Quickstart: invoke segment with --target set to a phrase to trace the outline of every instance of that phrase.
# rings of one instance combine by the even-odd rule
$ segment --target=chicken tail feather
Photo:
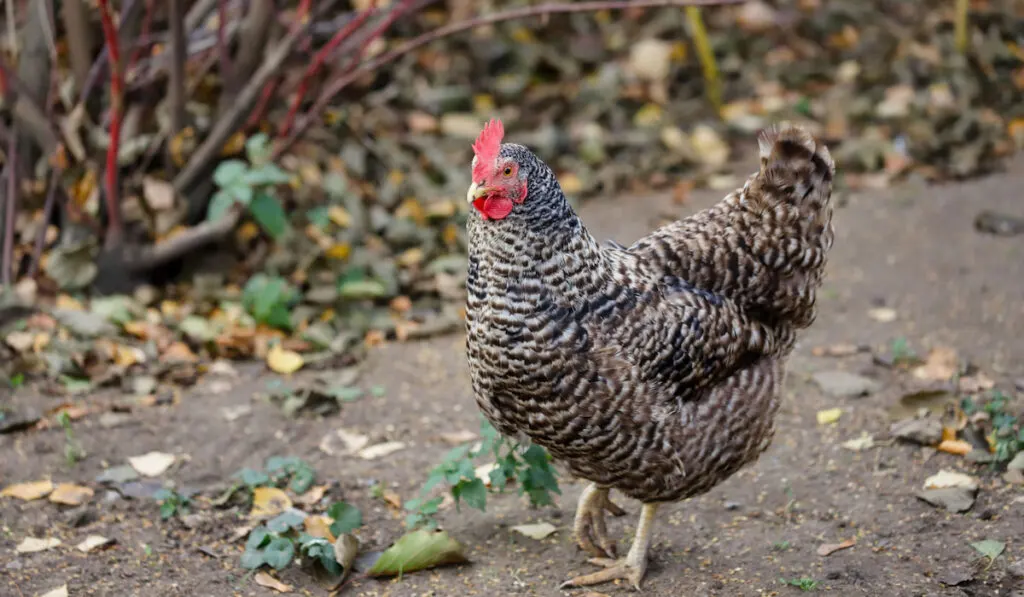
[[[795,206],[802,215],[817,213],[823,216],[830,197],[835,170],[835,164],[826,146],[803,129],[786,124],[763,130],[758,138],[760,158],[760,186],[764,192],[761,196],[765,200],[775,199]]]

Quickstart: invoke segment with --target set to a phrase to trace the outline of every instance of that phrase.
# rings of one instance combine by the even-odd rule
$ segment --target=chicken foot
[[[599,558],[590,558],[589,562],[596,565],[603,566],[604,570],[572,578],[561,585],[560,589],[589,586],[620,579],[628,581],[636,590],[640,590],[640,586],[646,570],[648,549],[650,544],[653,524],[658,504],[644,504],[633,543],[626,557],[621,559]]]
[[[609,489],[599,488],[596,484],[592,483],[583,490],[579,499],[574,525],[574,535],[579,546],[593,556],[601,558],[614,558],[616,554],[615,543],[608,538],[604,515],[606,510],[614,516],[621,516],[625,514],[624,510],[612,502],[609,498]]]

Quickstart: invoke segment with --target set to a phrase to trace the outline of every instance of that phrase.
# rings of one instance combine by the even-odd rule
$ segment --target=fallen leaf
[[[381,498],[389,505],[396,509],[401,510],[403,502],[399,494],[393,490],[387,489],[381,490]]]
[[[467,430],[459,430],[459,431],[444,433],[440,434],[441,440],[450,445],[455,446],[475,440],[477,436],[474,432]]]
[[[953,377],[959,370],[959,360],[957,354],[953,349],[939,346],[931,350],[925,360],[924,364],[915,368],[912,372],[915,378],[928,381],[946,381]]]
[[[199,360],[198,356],[191,350],[188,345],[181,341],[177,341],[172,343],[164,350],[160,356],[161,363],[194,363]]]
[[[927,478],[924,484],[924,489],[961,488],[977,491],[979,485],[977,479],[971,476],[966,474],[948,470],[941,470],[940,472]]]
[[[325,485],[314,486],[302,494],[296,497],[294,501],[297,504],[307,506],[312,506],[318,503],[324,496],[330,486],[325,484]]]
[[[269,573],[261,571],[256,573],[253,578],[256,583],[257,584],[263,587],[272,589],[280,593],[289,593],[293,591],[293,587],[280,581],[269,574]]]
[[[346,451],[349,453],[354,453],[359,451],[366,447],[369,442],[369,437],[356,432],[343,429],[339,429],[336,431],[336,435],[345,445]]]
[[[341,581],[347,576],[351,569],[359,550],[359,542],[357,538],[350,534],[342,534],[334,543],[334,551],[335,559],[342,567],[343,571]]]
[[[964,440],[944,440],[939,443],[937,447],[938,450],[944,452],[957,455],[965,455],[971,451],[972,447],[970,443]]]
[[[818,547],[817,552],[818,555],[824,557],[841,550],[853,547],[856,543],[855,539],[848,539],[848,540],[835,544],[823,544]]]
[[[435,567],[442,565],[468,562],[463,546],[444,531],[430,531],[421,529],[405,534],[383,553],[371,569],[366,572],[367,576],[373,577],[397,575]]]
[[[875,308],[868,310],[868,316],[877,321],[886,323],[894,321],[897,319],[897,312],[891,308],[881,307],[883,308]]]
[[[57,587],[38,596],[40,597],[69,597],[69,594],[67,584],[65,584],[59,587]]]
[[[541,540],[549,536],[557,530],[556,526],[546,522],[539,523],[519,525],[511,527],[511,530],[519,533],[536,540]]]
[[[28,537],[16,546],[16,553],[33,553],[48,550],[60,545],[62,543],[60,539],[54,538],[39,539],[39,538]]]
[[[996,559],[1005,551],[1005,544],[1001,542],[993,540],[982,540],[982,541],[971,543],[971,546],[982,555],[989,558],[989,563],[987,567],[992,565]]]
[[[874,447],[874,437],[867,432],[862,432],[860,436],[842,443],[842,447],[854,451],[862,451],[870,449]]]
[[[812,355],[820,357],[847,357],[862,352],[863,348],[853,344],[843,343],[827,346],[817,346],[812,349]]]
[[[362,459],[371,460],[383,457],[403,449],[407,446],[404,442],[394,441],[372,445],[359,451],[358,454]]]
[[[143,455],[129,458],[129,463],[140,475],[151,477],[156,477],[162,475],[175,461],[176,457],[172,454],[165,453],[157,451],[153,451]]]
[[[831,409],[821,410],[817,412],[817,423],[820,425],[824,425],[836,423],[839,419],[843,412],[841,408],[833,408]]]
[[[87,553],[101,547],[113,544],[114,540],[103,536],[94,534],[86,537],[83,541],[76,545],[76,549],[84,553]]]
[[[54,484],[48,480],[41,481],[19,483],[8,486],[0,493],[1,497],[14,497],[26,501],[31,501],[44,497],[54,490]]]
[[[60,504],[72,506],[78,506],[85,502],[94,495],[94,491],[88,487],[67,483],[60,483],[49,496],[49,501]]]
[[[988,390],[993,388],[995,384],[993,380],[980,371],[974,375],[961,377],[958,384],[960,392],[967,394],[973,394]]]
[[[292,502],[288,495],[281,489],[272,487],[258,487],[253,489],[253,505],[249,514],[250,518],[261,518],[275,516],[293,507]]]
[[[172,209],[175,204],[176,195],[173,184],[148,175],[143,177],[142,183],[143,187],[143,195],[150,208],[154,211],[164,211]]]
[[[303,521],[305,532],[311,536],[316,537],[323,538],[331,542],[335,541],[335,536],[330,532],[330,527],[333,521],[330,517],[322,515],[312,515],[306,517]]]
[[[303,357],[298,353],[284,349],[280,344],[276,344],[267,352],[266,361],[269,368],[273,371],[282,374],[290,374],[299,370],[304,364]]]

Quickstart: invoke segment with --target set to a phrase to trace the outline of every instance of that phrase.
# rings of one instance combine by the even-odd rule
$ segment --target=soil
[[[885,441],[874,449],[855,453],[839,445],[866,432],[885,437],[890,421],[887,410],[908,389],[909,377],[873,364],[870,352],[843,358],[813,357],[812,347],[840,343],[885,347],[900,336],[921,353],[936,345],[951,346],[1006,388],[1024,374],[1024,237],[994,237],[973,230],[974,215],[985,209],[1021,215],[1020,190],[1024,185],[1024,161],[1016,160],[1008,173],[941,187],[905,187],[847,197],[835,217],[837,236],[817,323],[803,336],[793,357],[774,444],[759,461],[700,498],[661,509],[643,592],[649,596],[737,596],[802,594],[779,580],[806,577],[819,581],[815,592],[846,596],[1024,596],[1024,581],[1010,571],[1024,567],[1024,490],[958,457]],[[172,405],[140,408],[109,429],[91,415],[73,425],[89,456],[73,467],[64,463],[64,434],[58,429],[0,435],[0,485],[43,478],[88,484],[97,490],[91,503],[72,508],[39,501],[0,500],[0,595],[31,596],[67,583],[71,595],[210,596],[276,594],[256,584],[238,564],[242,541],[231,541],[232,530],[244,524],[245,511],[201,508],[191,517],[161,522],[153,499],[125,499],[92,481],[103,469],[154,449],[185,456],[164,477],[212,497],[240,467],[260,468],[270,455],[295,455],[314,466],[321,481],[333,483],[330,495],[361,507],[365,524],[357,533],[365,550],[383,550],[402,533],[402,515],[371,494],[370,487],[379,481],[407,500],[450,447],[439,434],[479,428],[478,413],[469,389],[462,336],[452,335],[414,343],[385,345],[372,350],[361,383],[384,387],[383,397],[362,397],[328,418],[287,420],[277,407],[252,398],[275,381],[259,363],[239,367],[240,377],[228,391],[204,379]],[[440,517],[444,528],[465,545],[472,564],[414,573],[397,580],[352,579],[344,588],[345,595],[563,595],[557,584],[574,574],[593,570],[571,539],[571,521],[581,484],[565,477],[556,507],[533,509],[513,494],[490,498],[487,512],[449,509]],[[682,208],[663,196],[587,202],[581,214],[597,235],[626,243],[648,231],[661,214],[681,214],[710,205],[721,193],[696,192]],[[961,515],[938,509],[914,497],[926,477],[942,469],[965,470],[983,478],[974,508]],[[322,452],[317,445],[337,428],[353,429],[377,441],[400,440],[408,447],[375,461]],[[839,369],[864,374],[880,382],[880,390],[865,398],[839,398],[826,395],[809,379],[812,372]],[[610,520],[610,532],[626,552],[639,506],[620,499],[629,515]],[[64,544],[50,551],[16,556],[14,548],[26,536],[59,537]],[[301,594],[327,595],[306,571],[293,567],[280,575]],[[549,520],[559,531],[539,542],[510,531],[512,525]],[[1006,542],[1006,552],[990,566],[969,544],[986,538]],[[47,408],[59,401],[26,388],[11,398],[15,407]],[[112,548],[83,555],[73,546],[94,532],[117,540]],[[835,426],[817,425],[816,411],[839,406],[846,412]],[[819,545],[856,539],[856,546],[823,557],[816,553]],[[867,312],[882,305],[896,310],[896,321],[875,321]],[[251,405],[251,413],[228,422],[223,409]],[[594,590],[610,595],[627,593],[626,585],[605,585]]]

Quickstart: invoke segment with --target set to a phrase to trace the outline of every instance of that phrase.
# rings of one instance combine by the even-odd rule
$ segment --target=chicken
[[[621,578],[639,589],[645,570],[653,523],[659,505],[703,494],[757,458],[770,444],[787,360],[799,332],[815,320],[815,299],[833,240],[831,191],[835,168],[827,149],[798,127],[770,128],[759,136],[760,170],[716,206],[662,227],[629,247],[596,241],[569,205],[551,169],[523,145],[503,143],[503,124],[492,119],[473,145],[467,286],[467,352],[473,392],[484,415],[502,434],[524,435],[545,448],[575,476],[589,481],[579,500],[574,527],[576,541],[603,570],[568,580],[562,587],[585,586]],[[619,560],[606,531],[605,512],[623,513],[608,497],[612,488],[642,503],[641,516],[629,554]]]

